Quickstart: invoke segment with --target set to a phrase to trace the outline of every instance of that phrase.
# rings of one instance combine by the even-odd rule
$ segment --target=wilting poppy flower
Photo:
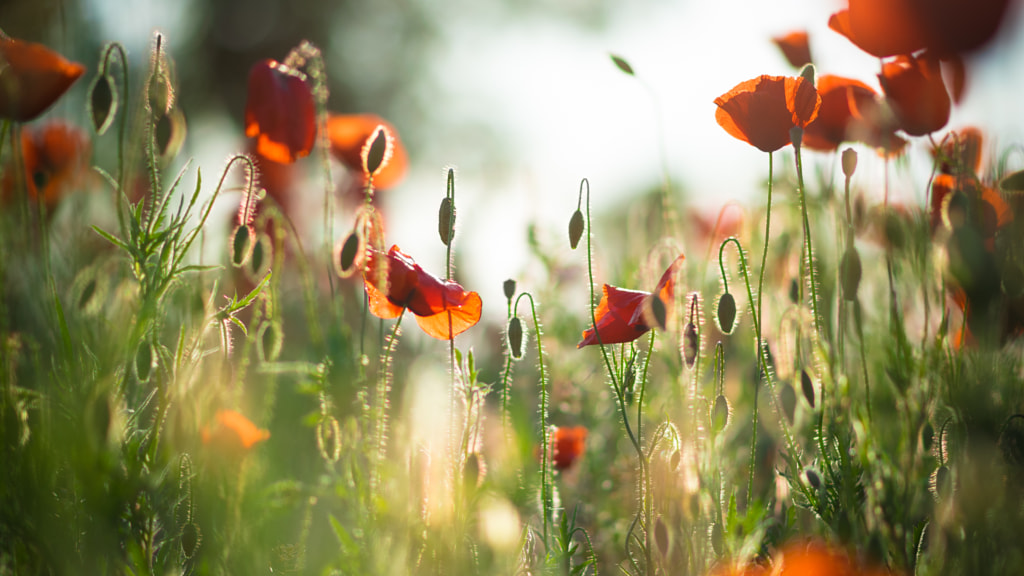
[[[741,83],[715,100],[717,106],[716,119],[720,126],[737,139],[747,142],[765,152],[772,152],[790,144],[790,131],[794,126],[805,127],[817,116],[821,100],[811,82],[802,77],[785,77],[764,75]]]
[[[583,453],[585,449],[585,442],[588,435],[588,430],[582,426],[574,427],[556,427],[551,434],[552,458],[555,469],[562,471],[570,468]]]
[[[81,184],[88,170],[91,148],[90,142],[85,132],[70,124],[60,121],[54,121],[35,128],[28,127],[22,131],[22,156],[24,163],[24,184],[30,198],[34,200],[41,194],[48,211],[52,213],[63,195]],[[3,195],[5,202],[10,200],[16,191],[16,175],[13,165],[4,170]]]
[[[420,327],[430,336],[442,340],[448,340],[477,324],[481,315],[481,300],[477,292],[466,292],[462,286],[453,281],[440,279],[426,272],[395,244],[386,255],[371,249],[367,266],[363,273],[365,289],[368,295],[370,312],[382,319],[397,318],[405,308],[414,314]]]
[[[309,154],[314,145],[316,132],[316,116],[313,95],[305,75],[273,60],[268,59],[255,63],[250,71],[245,116],[246,137],[257,138],[257,147],[260,154],[273,161],[281,163],[290,163]]]
[[[43,45],[0,36],[0,118],[21,122],[29,121],[39,116],[57,100],[86,70],[82,65],[69,61]]]
[[[605,344],[621,343],[633,341],[651,329],[648,319],[652,316],[656,306],[665,312],[666,325],[671,324],[669,319],[674,307],[675,276],[686,257],[680,255],[665,271],[653,293],[618,288],[607,284],[603,286],[601,300],[595,312],[596,330],[592,327],[583,331],[583,338],[576,348],[600,343]],[[659,303],[653,304],[656,299]]]
[[[880,108],[879,95],[866,84],[857,80],[833,75],[821,75],[818,80],[818,90],[821,100],[818,116],[804,129],[803,146],[819,151],[835,151],[842,142],[858,141],[873,147],[884,148],[892,152],[901,150],[906,142],[894,134],[895,126],[886,127]]]
[[[370,114],[355,114],[353,115],[331,115],[328,121],[327,127],[331,153],[352,172],[363,175],[362,150],[370,138],[374,137],[378,128],[382,126],[389,132],[392,140],[392,155],[373,178],[374,189],[387,189],[396,185],[404,178],[408,165],[407,153],[398,136],[396,129],[389,123],[378,116]]]
[[[205,426],[201,431],[202,443],[214,446],[222,450],[239,451],[245,451],[257,444],[268,439],[270,435],[269,431],[261,429],[240,413],[233,410],[218,410],[215,416],[216,422],[211,426]]]
[[[781,51],[791,66],[798,69],[812,62],[809,44],[809,38],[806,31],[794,31],[782,36],[774,37],[772,40]]]
[[[879,79],[884,93],[890,103],[900,128],[909,135],[922,136],[941,129],[949,120],[951,102],[942,78],[938,60],[925,54],[918,57],[904,55],[884,64]]]

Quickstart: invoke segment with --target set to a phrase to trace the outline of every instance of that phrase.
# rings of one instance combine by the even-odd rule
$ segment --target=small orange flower
[[[570,468],[585,451],[585,442],[588,435],[588,430],[582,426],[574,427],[556,427],[551,433],[552,459],[555,469],[562,471]]]
[[[0,33],[0,118],[21,122],[29,121],[39,116],[57,100],[86,71],[82,65],[67,60],[59,54],[40,44],[4,37]]]
[[[766,152],[772,152],[790,144],[790,131],[794,126],[805,127],[817,117],[821,100],[811,82],[801,77],[762,76],[741,83],[715,100],[717,107],[716,120],[729,134]]]
[[[408,167],[408,158],[407,153],[398,136],[397,130],[389,123],[378,116],[370,114],[355,114],[353,115],[331,115],[328,121],[327,127],[331,153],[353,173],[362,175],[363,171],[362,151],[368,140],[375,136],[377,129],[382,126],[389,132],[392,139],[392,155],[373,177],[374,188],[379,190],[391,188],[398,184],[404,177]]]
[[[791,32],[787,34],[773,38],[772,40],[781,51],[792,67],[799,69],[812,62],[809,44],[809,37],[806,31],[801,30]]]
[[[596,328],[588,328],[583,333],[583,338],[577,348],[599,343],[598,335],[602,344],[624,343],[635,340],[652,328],[649,322],[654,300],[660,301],[660,305],[666,314],[665,323],[669,326],[674,307],[675,275],[681,267],[685,258],[682,253],[665,271],[653,293],[618,288],[607,284],[603,286],[602,298],[595,312]]]
[[[462,286],[452,280],[442,280],[426,272],[397,246],[393,245],[386,255],[371,249],[368,263],[363,275],[365,288],[368,295],[370,312],[379,318],[386,319],[397,318],[405,308],[414,314],[419,325],[429,336],[442,340],[449,340],[478,323],[481,316],[482,304],[478,293],[465,291]],[[377,287],[379,277],[383,279],[384,286]]]
[[[247,451],[257,444],[270,438],[269,431],[261,429],[239,412],[232,410],[218,410],[215,416],[216,423],[212,426],[206,426],[200,431],[203,443],[223,449],[234,451]]]
[[[290,163],[309,154],[314,145],[316,132],[316,119],[314,99],[305,75],[273,60],[268,59],[255,63],[250,71],[245,116],[246,137],[257,138],[257,148],[260,154],[273,161],[281,163]]]
[[[922,136],[938,130],[945,126],[949,119],[951,102],[942,78],[938,60],[926,54],[917,57],[910,55],[901,55],[894,60],[884,64],[879,79],[883,90],[890,103],[900,128],[910,136]]]
[[[79,128],[61,121],[52,121],[35,128],[27,128],[22,131],[22,156],[24,163],[25,186],[29,196],[34,201],[40,193],[48,212],[52,213],[65,193],[80,185],[87,173],[91,151],[91,144],[86,134]],[[9,201],[15,192],[15,169],[11,165],[4,171],[3,188],[3,201]]]
[[[891,152],[901,151],[906,142],[893,133],[895,127],[883,127],[877,93],[867,85],[857,80],[833,75],[822,75],[818,80],[818,92],[821,98],[821,104],[817,118],[806,127],[803,137],[803,145],[811,149],[823,151],[835,151],[842,142],[858,141],[871,146],[885,148]]]

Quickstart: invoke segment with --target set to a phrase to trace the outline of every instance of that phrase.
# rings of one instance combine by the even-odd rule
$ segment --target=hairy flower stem
[[[511,445],[511,438],[509,428],[509,413],[508,409],[509,391],[509,382],[513,358],[513,352],[510,347],[507,351],[501,385],[502,394],[501,405],[501,418],[504,437],[507,444]],[[512,316],[512,303],[510,298],[507,302],[507,314],[506,327],[511,320]]]
[[[805,261],[810,289],[810,300],[816,335],[819,339],[822,335],[818,306],[817,284],[814,263],[812,241],[807,208],[806,193],[802,171],[801,149],[798,145],[795,149],[795,158],[798,183],[798,191],[801,208],[803,224],[806,261]]]
[[[779,414],[783,413],[776,394],[774,384],[769,366],[766,347],[760,345],[762,338],[761,324],[755,309],[755,300],[753,296],[744,252],[739,240],[731,236],[720,245],[719,254],[719,264],[725,290],[728,291],[727,277],[724,264],[724,250],[727,244],[732,243],[737,249],[741,271],[746,287],[754,325],[756,339],[758,346],[758,358],[761,371],[769,388],[769,392]],[[798,474],[800,470],[798,452],[788,425],[784,419],[780,417],[780,426],[783,432],[787,450],[785,456],[802,492],[811,504],[816,506],[817,500]],[[755,416],[754,427],[754,441],[752,445],[748,484],[748,503],[752,494],[753,474],[756,451],[756,422],[757,406],[755,402],[754,411]]]
[[[518,303],[524,296],[529,298],[534,327],[537,337],[538,365],[540,380],[540,404],[539,408],[540,416],[541,442],[541,491],[543,538],[546,550],[551,544],[550,537],[550,524],[553,520],[553,483],[551,475],[551,458],[549,444],[549,432],[547,423],[549,398],[547,384],[547,378],[544,365],[541,327],[537,316],[534,298],[529,292],[523,292],[517,298],[512,312],[517,315]]]
[[[381,468],[386,456],[388,405],[388,396],[391,385],[391,361],[400,333],[400,328],[405,312],[403,308],[384,346],[380,367],[375,398],[375,412],[374,416],[375,428],[374,440],[376,451],[373,474],[371,480],[371,495],[377,497],[381,479]]]

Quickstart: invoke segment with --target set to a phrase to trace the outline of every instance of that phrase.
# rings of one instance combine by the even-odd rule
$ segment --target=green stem
[[[371,492],[376,496],[376,491],[379,487],[381,478],[381,468],[386,455],[387,422],[388,397],[391,381],[391,361],[393,352],[396,347],[398,338],[400,334],[400,328],[405,312],[404,307],[397,320],[385,345],[378,380],[375,401],[376,405],[375,416],[375,429],[376,458],[373,475]]]
[[[806,260],[805,264],[807,268],[811,295],[811,309],[814,320],[815,332],[818,337],[822,336],[818,307],[817,285],[814,267],[812,240],[810,229],[806,198],[806,193],[802,171],[801,147],[795,146],[795,157],[798,182],[798,191],[802,213],[805,247],[806,245]]]
[[[546,550],[550,544],[549,535],[549,526],[553,516],[553,504],[550,469],[551,465],[549,450],[549,433],[547,421],[548,411],[548,398],[547,379],[544,365],[541,327],[537,316],[534,298],[529,292],[523,292],[517,298],[512,312],[517,315],[518,303],[524,296],[529,298],[534,328],[537,335],[537,344],[540,384],[541,391],[540,398],[541,458],[541,487],[543,539]]]

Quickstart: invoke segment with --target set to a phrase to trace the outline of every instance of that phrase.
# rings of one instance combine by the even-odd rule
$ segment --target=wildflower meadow
[[[434,198],[413,240],[397,245],[385,196],[403,185],[418,153],[400,124],[371,110],[333,109],[332,52],[299,29],[289,48],[245,61],[244,104],[223,112],[238,148],[222,165],[201,164],[182,153],[198,132],[189,108],[204,88],[178,80],[198,57],[171,34],[155,31],[145,54],[110,39],[95,53],[57,50],[58,33],[29,39],[0,21],[0,390],[0,574],[277,574],[848,575],[1023,574],[1024,550],[1024,143],[995,140],[988,126],[951,126],[950,117],[971,85],[973,55],[993,49],[1019,4],[1008,0],[851,0],[839,2],[827,26],[878,66],[874,75],[850,77],[813,59],[806,30],[786,30],[764,42],[789,68],[735,79],[698,113],[717,122],[716,139],[763,159],[760,188],[707,214],[686,200],[666,152],[657,187],[629,199],[627,209],[591,209],[609,188],[585,173],[556,202],[565,209],[557,229],[535,224],[506,238],[528,255],[530,271],[510,268],[502,286],[474,286],[461,257],[467,190],[455,157],[423,195]],[[642,80],[627,55],[596,54],[623,79]]]

